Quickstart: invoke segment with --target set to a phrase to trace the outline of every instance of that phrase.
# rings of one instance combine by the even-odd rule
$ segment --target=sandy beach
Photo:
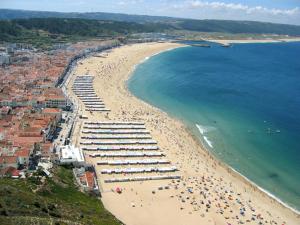
[[[206,40],[208,41],[218,43],[224,45],[226,45],[238,43],[270,43],[287,42],[299,42],[300,40],[300,38],[285,38],[283,39],[243,39],[237,40],[239,39],[226,40],[218,39]]]
[[[103,183],[103,176],[109,176],[100,174],[100,166],[96,165],[97,160],[86,155],[86,161],[95,164],[103,202],[104,206],[119,219],[124,223],[130,225],[165,225],[228,224],[300,224],[300,216],[273,199],[209,154],[201,145],[199,139],[190,133],[182,122],[170,116],[158,109],[138,99],[129,92],[126,83],[135,67],[147,57],[170,49],[184,46],[174,43],[143,43],[123,46],[101,54],[84,59],[78,64],[68,85],[68,93],[76,99],[71,89],[72,81],[78,75],[90,74],[95,76],[94,85],[97,95],[101,97],[106,105],[111,111],[107,113],[96,113],[84,112],[84,107],[79,100],[80,114],[88,115],[88,121],[143,121],[160,148],[165,152],[167,158],[179,169],[178,173],[183,177],[179,180],[169,180],[119,183]],[[84,120],[77,119],[76,126],[72,142],[79,147],[80,132],[82,128]],[[121,195],[115,192],[116,186],[122,189]]]

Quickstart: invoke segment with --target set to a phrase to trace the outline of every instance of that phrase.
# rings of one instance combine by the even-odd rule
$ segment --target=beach
[[[273,39],[270,38],[266,39],[234,39],[230,40],[214,39],[209,39],[206,41],[218,43],[224,45],[234,44],[251,43],[270,43],[287,42],[299,42],[300,40],[300,38],[291,38],[277,39]]]
[[[68,93],[75,98],[71,90],[72,80],[78,75],[89,74],[95,76],[94,83],[94,88],[105,104],[111,111],[107,113],[97,113],[83,112],[83,104],[78,100],[79,114],[85,114],[90,121],[143,121],[150,132],[153,139],[157,141],[160,148],[165,152],[167,157],[178,169],[182,179],[178,180],[169,180],[119,183],[104,183],[99,171],[100,167],[96,165],[96,169],[104,206],[125,224],[135,225],[172,224],[235,224],[241,223],[254,224],[262,223],[277,224],[300,224],[300,218],[298,214],[287,208],[272,198],[238,174],[216,159],[207,151],[203,148],[198,138],[192,135],[182,122],[170,116],[158,109],[134,97],[127,89],[127,81],[131,75],[136,65],[151,56],[167,50],[185,46],[175,43],[143,43],[123,46],[80,61],[74,71],[68,86]],[[78,119],[76,125],[72,142],[79,147],[80,131],[83,125],[83,120]],[[86,155],[86,159],[89,163],[96,164],[96,160]],[[119,194],[114,191],[116,187],[120,187],[123,193]]]

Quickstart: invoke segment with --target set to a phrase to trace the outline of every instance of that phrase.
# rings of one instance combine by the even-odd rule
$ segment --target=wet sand
[[[166,153],[168,159],[180,169],[178,173],[184,177],[180,180],[173,180],[116,183],[108,184],[103,182],[103,177],[108,175],[99,174],[100,167],[96,166],[98,180],[102,193],[102,200],[105,207],[124,223],[130,225],[164,225],[223,224],[300,224],[300,216],[271,198],[209,154],[201,145],[200,141],[189,132],[181,121],[171,117],[164,112],[136,98],[128,91],[126,83],[134,69],[135,65],[152,55],[173,48],[182,46],[174,43],[146,43],[123,46],[101,54],[101,57],[91,57],[81,61],[75,69],[74,75],[90,74],[95,76],[94,85],[96,92],[102,99],[111,112],[107,113],[95,113],[83,112],[83,105],[79,102],[82,113],[88,116],[90,121],[105,121],[109,120],[126,121],[144,121],[154,140],[158,141],[159,148]],[[78,119],[76,125],[73,141],[77,146],[83,121]],[[86,156],[86,160],[94,164],[100,159],[94,159]],[[121,195],[114,191],[117,186],[123,189]],[[69,82],[68,92],[72,95],[71,86],[73,82]]]

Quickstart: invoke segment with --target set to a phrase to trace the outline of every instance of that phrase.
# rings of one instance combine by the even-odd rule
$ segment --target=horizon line
[[[58,13],[73,14],[71,13],[84,14],[94,14],[98,13],[115,14],[125,15],[132,16],[139,16],[156,17],[160,17],[172,19],[192,20],[201,21],[206,21],[204,20],[211,21],[224,21],[243,22],[252,22],[263,23],[274,24],[291,26],[295,26],[300,27],[300,25],[296,24],[278,23],[266,21],[256,20],[245,20],[225,19],[199,19],[193,18],[179,17],[163,16],[157,15],[137,14],[122,13],[116,12],[106,12],[102,11],[92,12],[86,11],[82,12],[76,11],[59,11],[39,10],[20,9],[12,8],[0,8],[0,10],[9,10],[35,12],[43,12]],[[34,18],[44,18],[42,17],[31,17]],[[87,18],[80,18],[83,19],[89,19]],[[99,19],[92,19],[95,20],[101,20]],[[27,19],[25,18],[19,18],[22,19]],[[43,17],[46,18],[48,17]]]

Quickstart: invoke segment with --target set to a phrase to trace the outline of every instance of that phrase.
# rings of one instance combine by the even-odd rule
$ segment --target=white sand
[[[208,39],[207,41],[213,42],[221,44],[226,45],[237,43],[269,43],[286,42],[299,42],[300,40],[300,38],[285,38],[283,39],[234,39],[230,40],[212,39]]]
[[[197,138],[193,137],[183,124],[183,123],[169,116],[165,113],[141,101],[128,92],[126,83],[135,65],[149,56],[171,48],[179,47],[179,44],[169,43],[147,43],[120,47],[109,52],[105,57],[91,57],[82,61],[76,68],[75,73],[79,75],[89,73],[95,76],[94,86],[98,95],[102,97],[107,107],[111,109],[111,113],[83,113],[89,116],[89,120],[99,121],[108,120],[144,121],[154,140],[158,141],[159,147],[167,154],[167,158],[180,169],[180,173],[184,178],[178,182],[169,180],[105,184],[102,179],[111,175],[99,175],[100,166],[96,166],[98,179],[102,192],[104,206],[118,218],[126,224],[131,225],[171,225],[228,224],[238,224],[238,220],[248,224],[257,224],[261,222],[265,224],[300,224],[300,219],[298,215],[269,197],[210,155],[201,146]],[[83,123],[78,120],[75,132],[75,138],[74,142],[78,145],[79,130]],[[120,186],[123,190],[121,195],[110,190]],[[240,215],[240,210],[244,206],[246,210],[245,216]],[[168,190],[157,190],[161,186],[170,186]],[[100,159],[92,159],[87,157],[87,161],[94,163]],[[188,192],[188,188],[194,192]]]

